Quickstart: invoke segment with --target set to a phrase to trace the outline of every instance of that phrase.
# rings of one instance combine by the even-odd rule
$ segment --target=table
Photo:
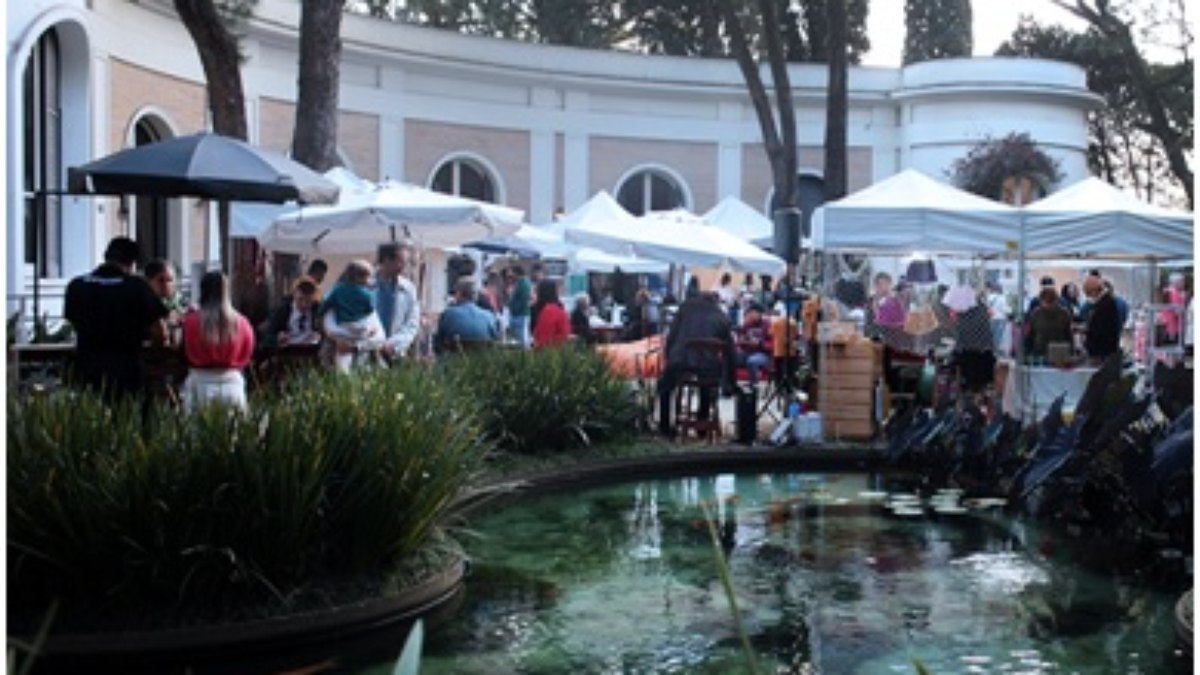
[[[1057,397],[1065,393],[1064,409],[1073,409],[1083,394],[1091,377],[1100,368],[1087,366],[1067,368],[1016,365],[1010,363],[1003,393],[1002,403],[1004,412],[1014,418],[1021,416],[1023,412],[1032,414],[1034,420],[1038,419],[1046,412]]]

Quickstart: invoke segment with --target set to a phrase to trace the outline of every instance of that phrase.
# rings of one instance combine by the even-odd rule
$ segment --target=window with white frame
[[[683,189],[674,177],[660,170],[644,169],[629,175],[620,185],[617,190],[617,201],[621,206],[634,215],[642,215],[650,211],[668,210],[680,207],[687,207]]]
[[[31,52],[23,77],[24,106],[23,115],[24,152],[23,175],[25,210],[25,262],[34,265],[35,274],[44,277],[56,277],[61,275],[62,250],[61,231],[61,198],[59,194],[62,188],[61,65],[58,33],[51,28],[41,36]]]
[[[457,157],[444,162],[435,173],[430,187],[435,191],[461,196],[492,203],[498,203],[498,193],[495,180],[488,169],[478,162],[466,157]]]

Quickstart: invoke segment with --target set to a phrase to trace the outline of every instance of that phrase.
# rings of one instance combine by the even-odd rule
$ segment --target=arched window
[[[169,245],[169,220],[167,199],[147,196],[139,196],[135,198],[133,230],[144,259],[161,258],[169,258],[171,253]],[[134,129],[134,146],[141,146],[163,140],[171,135],[164,125],[150,115],[144,115],[137,120]]]
[[[461,196],[492,203],[498,203],[498,190],[490,171],[479,162],[465,157],[458,157],[443,162],[434,175],[430,186],[434,191]]]
[[[62,252],[61,229],[61,200],[58,194],[62,187],[62,147],[61,100],[62,96],[59,41],[56,29],[50,29],[39,39],[31,53],[24,74],[24,136],[25,262],[34,265],[35,274],[45,277],[58,277],[61,273]]]
[[[632,214],[640,216],[650,211],[668,210],[687,206],[686,196],[682,187],[676,178],[663,171],[655,169],[643,169],[634,172],[626,177],[620,184],[617,190],[617,200],[620,205]]]

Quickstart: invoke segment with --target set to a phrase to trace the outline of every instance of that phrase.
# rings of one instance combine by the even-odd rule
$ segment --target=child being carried
[[[383,328],[375,309],[375,293],[368,287],[373,271],[371,264],[364,260],[355,260],[348,264],[346,269],[320,307],[319,313],[322,317],[331,310],[341,332],[353,341],[356,352],[369,350],[378,342],[377,338],[383,334]],[[354,360],[355,353],[339,353],[334,356],[335,367],[340,372],[348,372]]]

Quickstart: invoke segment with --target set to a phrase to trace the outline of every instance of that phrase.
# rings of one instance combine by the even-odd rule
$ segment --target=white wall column
[[[589,135],[587,129],[587,122],[589,115],[590,99],[587,92],[569,90],[564,93],[564,101],[565,117],[571,120],[571,125],[564,130],[563,171],[563,204],[559,205],[568,213],[584,203],[589,197]]]

